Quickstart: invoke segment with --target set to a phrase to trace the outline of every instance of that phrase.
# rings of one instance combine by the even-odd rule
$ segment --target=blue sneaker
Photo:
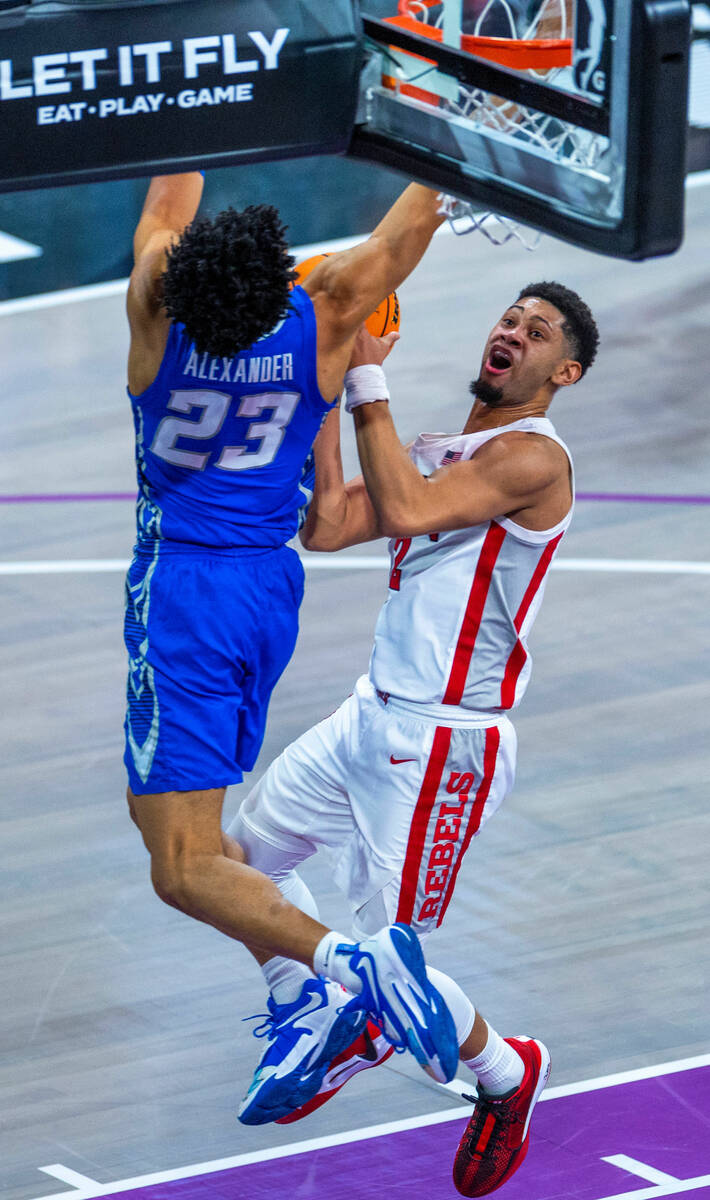
[[[447,1083],[454,1077],[458,1064],[459,1046],[453,1019],[443,997],[429,981],[419,940],[410,926],[398,923],[381,930],[374,936],[352,946],[338,946],[337,952],[349,955],[349,967],[363,982],[362,992],[358,998],[369,1012],[391,1044],[400,1049],[408,1048],[425,1071],[438,1082]]]
[[[260,1060],[251,1084],[238,1112],[239,1121],[250,1126],[275,1121],[303,1105],[317,1093],[334,1057],[348,1046],[367,1024],[367,1014],[359,997],[353,997],[338,985],[321,977],[306,980],[297,1001],[279,1006],[270,996],[267,1002],[269,1013],[264,1022],[254,1030],[255,1037],[268,1037],[268,1045]]]

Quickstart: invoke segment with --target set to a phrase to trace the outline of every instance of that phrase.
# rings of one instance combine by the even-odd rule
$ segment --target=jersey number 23
[[[158,457],[174,465],[200,471],[207,466],[213,451],[204,445],[221,431],[233,398],[231,394],[208,390],[189,389],[172,392],[167,407],[174,412],[187,414],[200,409],[198,421],[172,416],[165,416],[157,428],[150,450]],[[247,445],[222,446],[215,467],[227,471],[241,471],[266,465],[274,460],[300,399],[299,392],[274,392],[241,397],[234,417],[253,418],[246,431],[245,441],[258,443],[254,449]],[[203,449],[186,449],[178,445],[178,440],[202,443]],[[258,420],[266,410],[272,410],[267,420]]]

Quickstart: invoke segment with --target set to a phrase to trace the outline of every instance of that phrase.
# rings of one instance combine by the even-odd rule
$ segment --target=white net
[[[519,103],[456,82],[441,86],[441,74],[422,66],[422,60],[399,53],[396,57],[394,88],[405,96],[414,83],[420,100],[430,97],[431,103],[483,132],[524,144],[550,161],[587,172],[596,170],[609,147],[608,139]],[[440,30],[444,40],[470,50],[473,38],[506,39],[536,47],[553,38],[556,42],[574,35],[575,0],[547,0],[531,5],[528,0],[441,0],[400,0],[400,15]],[[541,236],[510,219],[491,213],[477,213],[469,203],[458,200],[449,216],[456,233],[482,232],[493,244],[502,245],[515,238],[528,249],[535,249]],[[545,66],[542,52],[543,65],[527,66],[520,73],[544,82],[556,81],[567,90],[575,91],[571,66]]]
[[[445,214],[454,233],[459,236],[475,232],[482,233],[494,246],[502,246],[511,241],[516,241],[522,244],[526,250],[533,251],[538,247],[542,237],[540,231],[532,229],[500,214],[482,211],[477,212],[469,202],[460,200],[455,197],[442,194],[440,211]]]
[[[531,5],[525,0],[478,0],[468,5],[449,0],[449,9],[453,10],[463,32],[471,33],[477,36],[494,36],[525,40],[540,38],[567,37],[571,28],[573,4],[568,0],[543,0],[542,4],[531,12]],[[412,15],[430,24],[443,28],[447,0],[402,0],[399,6],[400,13]]]

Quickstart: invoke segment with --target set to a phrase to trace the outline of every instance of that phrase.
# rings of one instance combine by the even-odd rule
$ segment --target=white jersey
[[[369,670],[370,681],[381,695],[395,697],[434,709],[455,705],[467,710],[498,713],[515,708],[525,692],[532,668],[527,639],[541,603],[549,566],[573,513],[574,503],[562,521],[551,529],[540,531],[526,529],[505,517],[453,531],[390,540],[391,569],[388,596],[378,618]],[[565,450],[572,470],[571,455],[547,418],[526,418],[495,429],[467,435],[420,434],[410,449],[410,458],[425,477],[442,466],[471,458],[478,448],[493,437],[516,430],[548,436]]]

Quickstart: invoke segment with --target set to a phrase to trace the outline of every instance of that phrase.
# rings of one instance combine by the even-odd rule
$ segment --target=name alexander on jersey
[[[207,352],[200,354],[193,348],[182,374],[197,379],[220,383],[249,383],[260,384],[292,381],[294,377],[294,367],[293,354],[289,352],[260,356],[228,358],[211,356]]]

